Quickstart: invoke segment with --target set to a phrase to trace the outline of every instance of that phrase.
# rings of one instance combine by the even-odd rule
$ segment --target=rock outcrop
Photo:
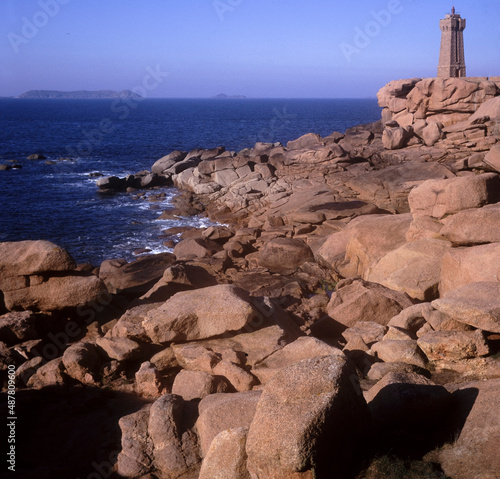
[[[391,82],[378,93],[383,120],[324,137],[310,133],[286,144],[262,143],[235,153],[222,147],[172,152],[156,162],[151,169],[126,178],[102,178],[98,184],[103,191],[175,185],[183,190],[163,217],[204,213],[225,226],[167,232],[174,254],[150,255],[130,263],[120,260],[105,261],[93,274],[77,266],[66,251],[46,241],[0,242],[0,377],[7,388],[11,380],[22,405],[47,390],[106,390],[129,397],[132,408],[113,398],[104,404],[118,416],[108,441],[109,453],[122,451],[109,460],[109,470],[130,478],[287,478],[374,477],[384,458],[397,463],[411,456],[424,477],[497,477],[496,444],[500,429],[494,415],[500,371],[499,234],[500,139],[499,116],[500,78],[413,79]],[[415,473],[407,460],[404,473]]]
[[[35,311],[51,311],[72,308],[82,307],[94,301],[102,295],[107,293],[105,286],[98,278],[93,275],[76,271],[76,264],[66,251],[52,243],[45,241],[24,241],[20,242],[8,242],[0,243],[0,290],[3,294],[3,299],[6,309],[10,311],[30,310]]]

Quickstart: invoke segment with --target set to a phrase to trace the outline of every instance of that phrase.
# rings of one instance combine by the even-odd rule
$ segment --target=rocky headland
[[[169,152],[148,170],[125,178],[100,178],[97,185],[103,191],[127,190],[154,198],[158,186],[175,185],[182,191],[165,216],[205,213],[220,225],[204,229],[165,230],[165,240],[176,244],[172,254],[146,255],[133,262],[109,259],[98,267],[79,265],[61,248],[44,240],[0,244],[0,286],[3,314],[0,318],[0,344],[4,390],[15,381],[18,412],[30,421],[18,434],[18,467],[29,477],[82,477],[105,470],[108,477],[158,479],[250,479],[411,478],[494,479],[499,474],[500,404],[500,77],[451,79],[411,79],[391,82],[378,92],[383,120],[324,137],[311,133],[285,145],[260,143],[236,153],[220,149]]]

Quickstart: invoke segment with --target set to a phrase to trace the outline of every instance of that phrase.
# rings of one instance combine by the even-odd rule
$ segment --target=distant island
[[[247,97],[243,95],[229,95],[221,93],[222,94],[217,95],[211,98],[224,100],[227,99],[246,99]]]
[[[98,99],[141,99],[141,96],[129,90],[124,90],[119,92],[110,90],[88,91],[73,91],[69,92],[53,90],[32,90],[15,97],[21,99],[87,99],[91,100]]]

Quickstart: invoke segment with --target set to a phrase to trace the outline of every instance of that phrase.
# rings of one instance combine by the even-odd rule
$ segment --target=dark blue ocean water
[[[30,239],[47,239],[65,247],[78,262],[90,262],[96,265],[106,258],[123,257],[130,260],[135,249],[147,247],[156,252],[167,251],[159,237],[161,230],[173,226],[207,224],[205,218],[184,218],[177,220],[157,220],[158,216],[168,208],[175,189],[165,189],[168,197],[159,204],[133,199],[131,194],[101,195],[95,185],[96,179],[89,176],[93,172],[121,176],[150,168],[155,161],[175,149],[187,150],[220,146],[237,151],[254,145],[256,141],[285,143],[311,131],[324,136],[357,124],[375,121],[380,118],[380,109],[374,99],[290,100],[191,100],[151,99],[140,101],[108,100],[29,100],[0,99],[0,164],[21,164],[23,169],[0,171],[0,241],[16,241]],[[26,160],[32,153],[41,153],[57,164],[46,164],[46,160]]]

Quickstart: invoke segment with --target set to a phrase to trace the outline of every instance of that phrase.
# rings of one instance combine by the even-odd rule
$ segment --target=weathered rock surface
[[[121,439],[121,446],[122,448],[117,461],[117,472],[122,476],[128,478],[134,478],[143,476],[153,470],[153,444],[148,432],[148,424],[150,413],[151,405],[145,405],[142,409],[132,414],[122,417],[119,421],[119,425],[122,434]]]
[[[477,330],[473,332],[461,331],[437,331],[428,333],[420,337],[417,341],[419,347],[430,361],[434,361],[443,359],[454,360],[459,360],[489,355],[490,350],[485,339],[484,335],[481,331]]]
[[[0,316],[0,341],[10,345],[16,344],[23,341],[37,338],[37,333],[35,325],[35,315],[30,311],[24,311],[22,312],[13,312]]]
[[[406,339],[399,340],[385,339],[384,340],[373,345],[371,349],[376,354],[379,359],[385,362],[402,362],[420,367],[425,368],[426,364],[425,357],[419,348],[416,340]]]
[[[406,234],[411,222],[411,216],[407,214],[386,216],[379,215],[357,218],[350,223],[344,232],[349,235],[345,250],[345,260],[336,268],[344,277],[359,276],[366,280],[372,267],[387,254],[406,243]],[[317,254],[322,257],[322,250],[328,248],[327,242]]]
[[[156,399],[160,397],[165,390],[165,388],[163,384],[161,375],[154,365],[148,361],[142,363],[140,368],[135,374],[135,389],[136,393],[143,397],[151,399]]]
[[[69,254],[65,250],[50,242],[46,241],[21,241],[19,242],[8,242],[0,243],[0,276],[2,279],[13,276],[27,276],[59,271],[71,271],[76,268],[76,264]],[[0,280],[0,289],[2,289],[2,283]]]
[[[192,420],[188,407],[180,397],[170,394],[166,394],[152,404],[148,422],[148,433],[153,444],[154,466],[166,477],[197,477],[199,470],[200,460],[196,434],[190,428]]]
[[[353,326],[343,331],[342,335],[348,343],[360,340],[368,347],[374,343],[382,340],[387,328],[375,322],[367,321],[360,321]]]
[[[271,271],[277,273],[287,273],[292,272],[305,263],[315,259],[311,250],[303,241],[290,238],[276,238],[265,244],[264,248],[260,251],[259,258],[259,262],[260,266],[267,268]]]
[[[369,431],[369,421],[365,402],[356,386],[356,376],[346,359],[339,356],[332,356],[306,360],[281,370],[272,379],[264,389],[249,431],[246,448],[248,457],[247,467],[252,477],[282,478],[287,477],[301,478],[345,476],[351,468],[355,453],[360,448],[359,439]]]
[[[42,311],[49,311],[81,307],[96,300],[104,295],[108,294],[107,290],[103,282],[95,276],[91,275],[70,275],[66,276],[54,276],[47,279],[41,276],[29,277],[30,279],[17,287],[8,287],[3,289],[4,295],[4,301],[8,310],[13,311],[23,310]]]
[[[247,457],[246,452],[246,440],[248,432],[248,427],[242,427],[240,428],[228,429],[221,432],[215,437],[203,461],[200,472],[199,479],[251,479],[246,466]]]
[[[253,391],[229,394],[213,394],[203,399],[199,405],[199,416],[196,422],[196,428],[199,438],[202,457],[206,456],[213,440],[220,432],[230,429],[235,429],[243,427],[249,427],[253,420],[256,408],[261,395],[261,391]]]
[[[271,325],[252,332],[233,335],[225,338],[209,339],[201,341],[196,341],[188,343],[192,347],[202,346],[223,357],[227,351],[233,351],[233,353],[245,357],[245,363],[250,366],[253,366],[295,340],[299,335],[295,328],[280,327],[279,325]],[[186,349],[187,346],[177,345],[172,348],[177,352],[181,349]],[[210,368],[212,367],[213,363],[211,363]],[[187,365],[182,367],[188,367]]]
[[[430,374],[427,370],[417,366],[403,362],[375,362],[370,368],[367,372],[366,377],[369,380],[376,381],[380,380],[390,373],[402,374],[411,373],[416,373],[422,376],[426,377],[430,377]],[[369,390],[373,389],[373,394],[376,390],[372,388]]]
[[[122,337],[134,340],[144,341],[148,340],[148,337],[142,323],[147,319],[147,313],[161,305],[161,303],[147,303],[138,306],[132,307],[125,312],[118,320],[111,331],[111,336],[118,338]]]
[[[494,282],[499,280],[500,276],[500,243],[492,243],[484,245],[465,248],[453,248],[445,253],[441,269],[441,279],[439,287],[439,291],[441,296],[453,290],[474,282]]]
[[[158,280],[162,278],[164,271],[174,263],[175,257],[169,253],[163,253],[156,255],[149,255],[130,263],[125,262],[122,260],[108,260],[101,263],[99,278],[104,281],[109,292],[113,293],[134,294],[138,295],[146,293]]]
[[[37,389],[41,389],[47,386],[60,386],[66,384],[67,377],[64,373],[65,366],[64,366],[62,358],[55,358],[37,369],[36,373],[31,376],[28,381],[27,386]]]
[[[441,267],[443,255],[451,248],[451,243],[441,240],[423,239],[414,242],[408,243],[389,253],[380,260],[367,276],[369,281],[381,284],[391,289],[407,293],[411,298],[423,301],[429,301],[435,299],[439,296],[439,284],[441,277]]]
[[[493,169],[498,172],[500,171],[500,145],[496,145],[491,148],[491,150],[485,155],[484,160],[484,162]]]
[[[497,452],[497,446],[500,441],[500,424],[497,412],[500,407],[500,379],[495,379],[485,382],[481,381],[466,384],[452,394],[459,406],[456,415],[456,441],[429,455],[429,459],[438,461],[447,475],[457,479],[468,479],[472,477],[488,479],[496,478],[500,469],[500,458]]]
[[[254,366],[252,373],[257,376],[262,384],[266,384],[279,370],[304,360],[318,357],[342,355],[340,350],[331,346],[320,340],[312,337],[301,337],[272,354]]]
[[[492,121],[500,122],[500,97],[496,97],[491,99],[484,102],[473,115],[469,118],[469,122],[473,123],[478,120],[488,117]]]
[[[333,320],[342,325],[349,328],[354,326],[361,321],[370,321],[386,326],[392,317],[397,315],[404,309],[412,305],[412,302],[406,294],[397,292],[389,289],[379,284],[368,282],[361,280],[347,280],[337,285],[337,291],[332,294],[327,310],[329,315]]]
[[[127,338],[98,338],[96,341],[96,345],[104,351],[110,359],[115,359],[119,361],[123,361],[135,358],[139,355],[141,347],[137,342]]]
[[[213,373],[226,379],[236,391],[240,392],[249,391],[258,383],[254,375],[248,372],[239,365],[230,360],[223,359],[217,363],[213,369]]]
[[[382,141],[384,148],[391,150],[395,150],[403,148],[408,145],[407,144],[412,135],[412,131],[404,128],[397,124],[391,127],[386,127],[383,132]]]
[[[496,174],[490,173],[480,175],[461,177],[444,180],[427,180],[419,186],[412,190],[408,198],[412,214],[428,216],[440,218],[448,214],[453,214],[471,208],[478,208],[490,203],[497,203],[500,199],[500,179]]]
[[[176,375],[172,388],[172,394],[180,396],[186,401],[189,401],[193,399],[202,399],[207,396],[213,394],[230,392],[231,387],[227,381],[222,376],[215,376],[209,373],[202,371],[193,371],[183,370]]]
[[[89,343],[79,342],[66,349],[62,357],[62,362],[64,365],[66,373],[73,378],[83,383],[91,384],[95,384],[95,377],[100,365],[100,359],[96,347]]]
[[[389,321],[388,326],[397,327],[416,334],[419,329],[424,326],[430,315],[434,311],[430,303],[419,303],[405,309],[395,316]]]
[[[258,313],[251,304],[246,293],[238,288],[230,285],[219,285],[190,292],[182,292],[175,295],[163,305],[148,312],[147,319],[143,322],[143,326],[152,341],[161,343],[174,341],[196,340],[220,335],[230,331],[238,331],[258,317]]]
[[[466,246],[477,245],[485,243],[496,243],[500,242],[500,204],[487,205],[481,208],[465,210],[443,219],[444,226],[440,231],[440,235],[450,241],[457,245]]]
[[[432,302],[432,306],[443,313],[461,322],[475,327],[485,331],[500,333],[500,282],[480,282],[478,283],[471,283],[447,293],[443,297]]]
[[[177,244],[174,249],[174,253],[177,259],[189,259],[210,257],[222,249],[218,244],[211,240],[200,238],[193,238],[189,239],[185,239]]]

